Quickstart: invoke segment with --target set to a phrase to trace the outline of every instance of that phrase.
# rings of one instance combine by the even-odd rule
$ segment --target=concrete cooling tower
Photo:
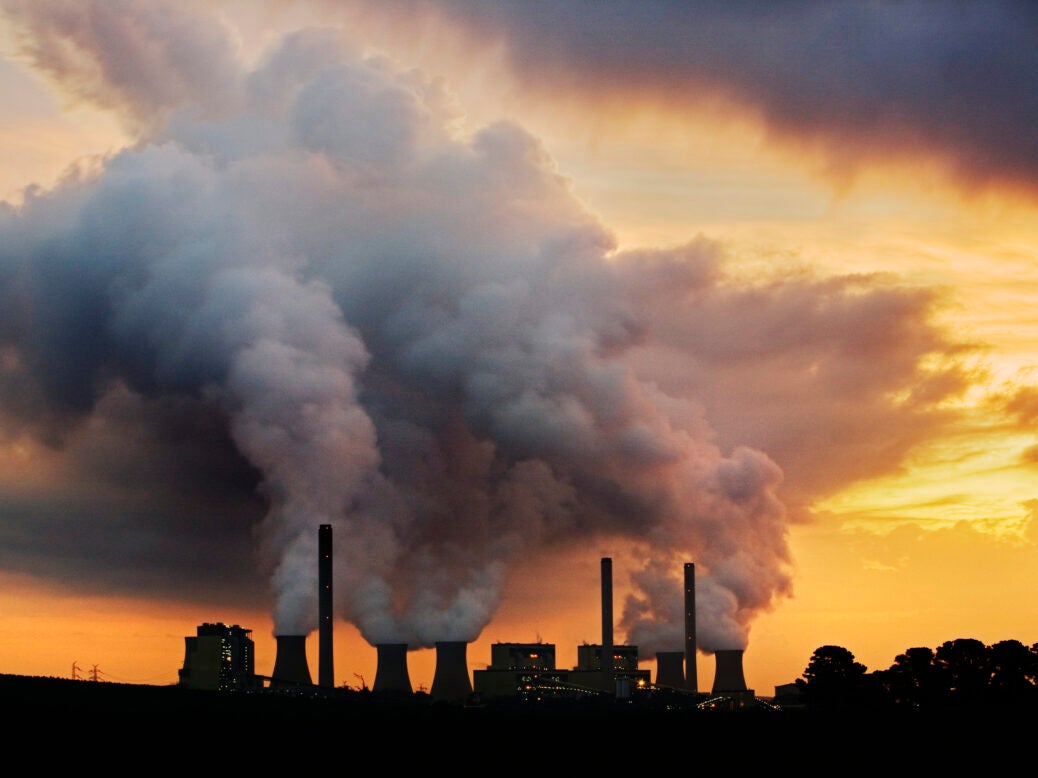
[[[377,657],[377,666],[372,691],[376,693],[414,693],[409,676],[407,661],[407,643],[384,643],[376,645]]]
[[[276,635],[276,657],[272,677],[272,686],[287,686],[312,685],[312,680],[308,665],[306,653],[306,635]]]
[[[713,694],[735,692],[744,692],[748,691],[743,672],[743,650],[720,650],[715,653],[716,663],[715,676],[712,690]]]
[[[436,657],[436,665],[430,693],[431,699],[455,702],[464,702],[472,693],[473,689],[467,666],[467,643],[463,641],[441,641],[435,643]]]
[[[666,687],[676,689],[684,689],[685,681],[683,668],[684,656],[684,651],[665,651],[656,653],[657,671],[655,685],[659,687]]]

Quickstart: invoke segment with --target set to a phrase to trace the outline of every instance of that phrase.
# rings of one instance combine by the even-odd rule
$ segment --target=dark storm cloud
[[[960,2],[859,2],[855,0],[733,3],[606,0],[598,3],[455,0],[432,0],[420,4],[477,33],[477,40],[502,45],[513,71],[527,88],[661,100],[670,109],[708,111],[713,97],[720,96],[761,117],[777,138],[803,146],[825,148],[832,167],[851,171],[860,161],[895,154],[939,154],[968,186],[1007,182],[1034,188],[1038,173],[1038,140],[1031,130],[1038,118],[1038,7],[1028,1]],[[411,16],[416,4],[406,3]]]
[[[651,597],[670,588],[684,561],[697,563],[701,648],[744,647],[753,619],[793,591],[782,461],[805,435],[826,440],[799,465],[829,486],[898,466],[879,445],[895,437],[904,448],[943,421],[935,408],[963,387],[954,359],[959,348],[932,323],[940,299],[882,277],[761,279],[753,284],[727,277],[724,249],[702,238],[673,250],[616,253],[609,231],[577,201],[538,140],[515,123],[494,123],[463,139],[452,134],[453,103],[440,84],[339,47],[333,32],[309,30],[288,35],[251,69],[210,81],[186,78],[182,46],[201,46],[201,61],[222,61],[208,48],[226,46],[213,19],[190,44],[148,46],[147,59],[165,54],[167,66],[142,68],[131,88],[102,67],[111,49],[133,52],[171,23],[178,36],[197,27],[175,4],[40,3],[7,5],[34,42],[29,51],[73,90],[119,107],[142,128],[138,143],[114,155],[98,172],[28,196],[0,222],[0,414],[9,446],[32,439],[46,443],[50,489],[3,481],[5,566],[58,577],[72,570],[89,586],[147,583],[177,591],[211,581],[248,583],[243,548],[253,548],[271,582],[275,631],[296,634],[316,629],[317,525],[334,525],[340,613],[374,643],[475,639],[493,615],[514,562],[549,549],[618,541],[646,558],[623,623],[649,655],[682,623]],[[75,68],[50,67],[53,26],[75,50]],[[62,532],[61,554],[47,555],[52,533]],[[923,384],[940,387],[905,402]]]

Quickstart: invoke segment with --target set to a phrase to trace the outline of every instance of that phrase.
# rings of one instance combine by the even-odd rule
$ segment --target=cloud
[[[553,92],[606,105],[619,101],[628,106],[653,102],[671,111],[738,113],[759,119],[773,139],[821,156],[829,173],[846,179],[865,161],[935,158],[968,190],[1006,184],[1034,191],[1038,170],[1038,146],[1029,130],[1038,115],[1038,100],[1031,86],[1038,74],[1038,56],[1031,35],[1037,18],[1033,4],[1011,0],[949,6],[917,1],[893,3],[827,2],[741,3],[608,0],[591,8],[581,2],[532,3],[508,1],[490,4],[468,0],[428,0],[418,3],[347,3],[364,9],[364,15],[396,15],[397,24],[468,30],[468,47],[500,53],[523,90],[536,93]]]
[[[234,59],[234,46],[226,28],[205,17],[182,12],[177,4],[165,2],[135,3],[130,0],[115,0],[106,4],[20,0],[3,0],[0,9],[16,22],[22,47],[40,71],[59,81],[69,95],[117,110],[130,127],[144,129],[173,109],[187,107],[202,115],[220,114],[233,109],[233,101],[239,90],[234,81],[241,75]]]
[[[83,92],[82,63],[106,62],[114,35],[126,60],[120,68],[92,67],[89,93],[137,123],[140,138],[91,174],[30,195],[0,215],[0,400],[6,439],[47,445],[67,477],[58,493],[41,501],[8,484],[0,495],[8,520],[2,554],[7,568],[58,577],[73,569],[87,584],[175,591],[208,583],[248,585],[247,544],[269,581],[276,634],[304,634],[316,628],[317,526],[333,525],[339,613],[373,643],[474,640],[493,616],[513,564],[543,551],[608,540],[636,547],[646,563],[625,621],[633,634],[665,636],[674,631],[673,614],[655,600],[667,588],[659,573],[695,561],[704,648],[744,647],[754,618],[792,593],[793,563],[786,535],[793,516],[781,496],[790,471],[804,482],[792,492],[804,498],[893,466],[914,443],[948,420],[939,402],[962,390],[968,379],[956,362],[962,348],[933,323],[941,299],[882,276],[738,278],[727,275],[724,248],[700,237],[670,250],[616,252],[609,230],[579,202],[537,138],[515,123],[500,121],[459,136],[453,102],[438,82],[337,45],[332,31],[303,30],[286,36],[252,67],[226,61],[217,23],[162,4],[49,3],[6,6],[27,33],[40,68]],[[213,82],[186,66],[189,52],[217,65]],[[138,76],[122,72],[143,59]]]

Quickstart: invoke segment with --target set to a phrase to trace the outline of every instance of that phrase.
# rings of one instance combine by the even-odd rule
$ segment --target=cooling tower
[[[272,685],[276,686],[297,685],[312,685],[312,679],[310,673],[306,653],[306,635],[276,635],[276,657],[272,677]]]
[[[732,650],[720,650],[715,653],[716,662],[715,675],[712,690],[714,694],[726,692],[743,692],[748,691],[743,672],[743,651],[739,649]]]
[[[685,688],[692,693],[698,693],[697,664],[696,615],[695,590],[695,563],[684,563],[684,577],[685,597],[684,601],[685,613],[685,645],[684,654],[685,676]]]
[[[413,693],[407,665],[407,643],[384,643],[376,645],[377,655],[377,664],[376,673],[372,689],[373,692],[403,692],[409,694]]]
[[[431,699],[455,702],[463,702],[471,695],[473,690],[467,667],[467,643],[463,641],[441,641],[435,643],[436,655],[436,665],[430,693]]]
[[[327,688],[334,688],[333,647],[333,639],[332,560],[332,527],[328,523],[319,526],[319,686]]]
[[[601,656],[600,660],[603,677],[603,688],[607,693],[615,691],[614,665],[613,614],[612,569],[611,558],[605,557],[601,560],[602,638]]]
[[[677,689],[685,689],[685,681],[683,669],[684,651],[666,651],[656,653],[657,668],[655,685],[659,687],[665,687]]]

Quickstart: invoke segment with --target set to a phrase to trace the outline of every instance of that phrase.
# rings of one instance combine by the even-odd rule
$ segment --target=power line
[[[88,680],[94,682],[109,682],[134,684],[157,685],[168,679],[168,675],[164,674],[142,679],[125,678],[105,672],[98,664],[94,664],[90,670],[84,675],[84,671],[79,665],[77,661],[73,661],[71,676],[72,680]]]

